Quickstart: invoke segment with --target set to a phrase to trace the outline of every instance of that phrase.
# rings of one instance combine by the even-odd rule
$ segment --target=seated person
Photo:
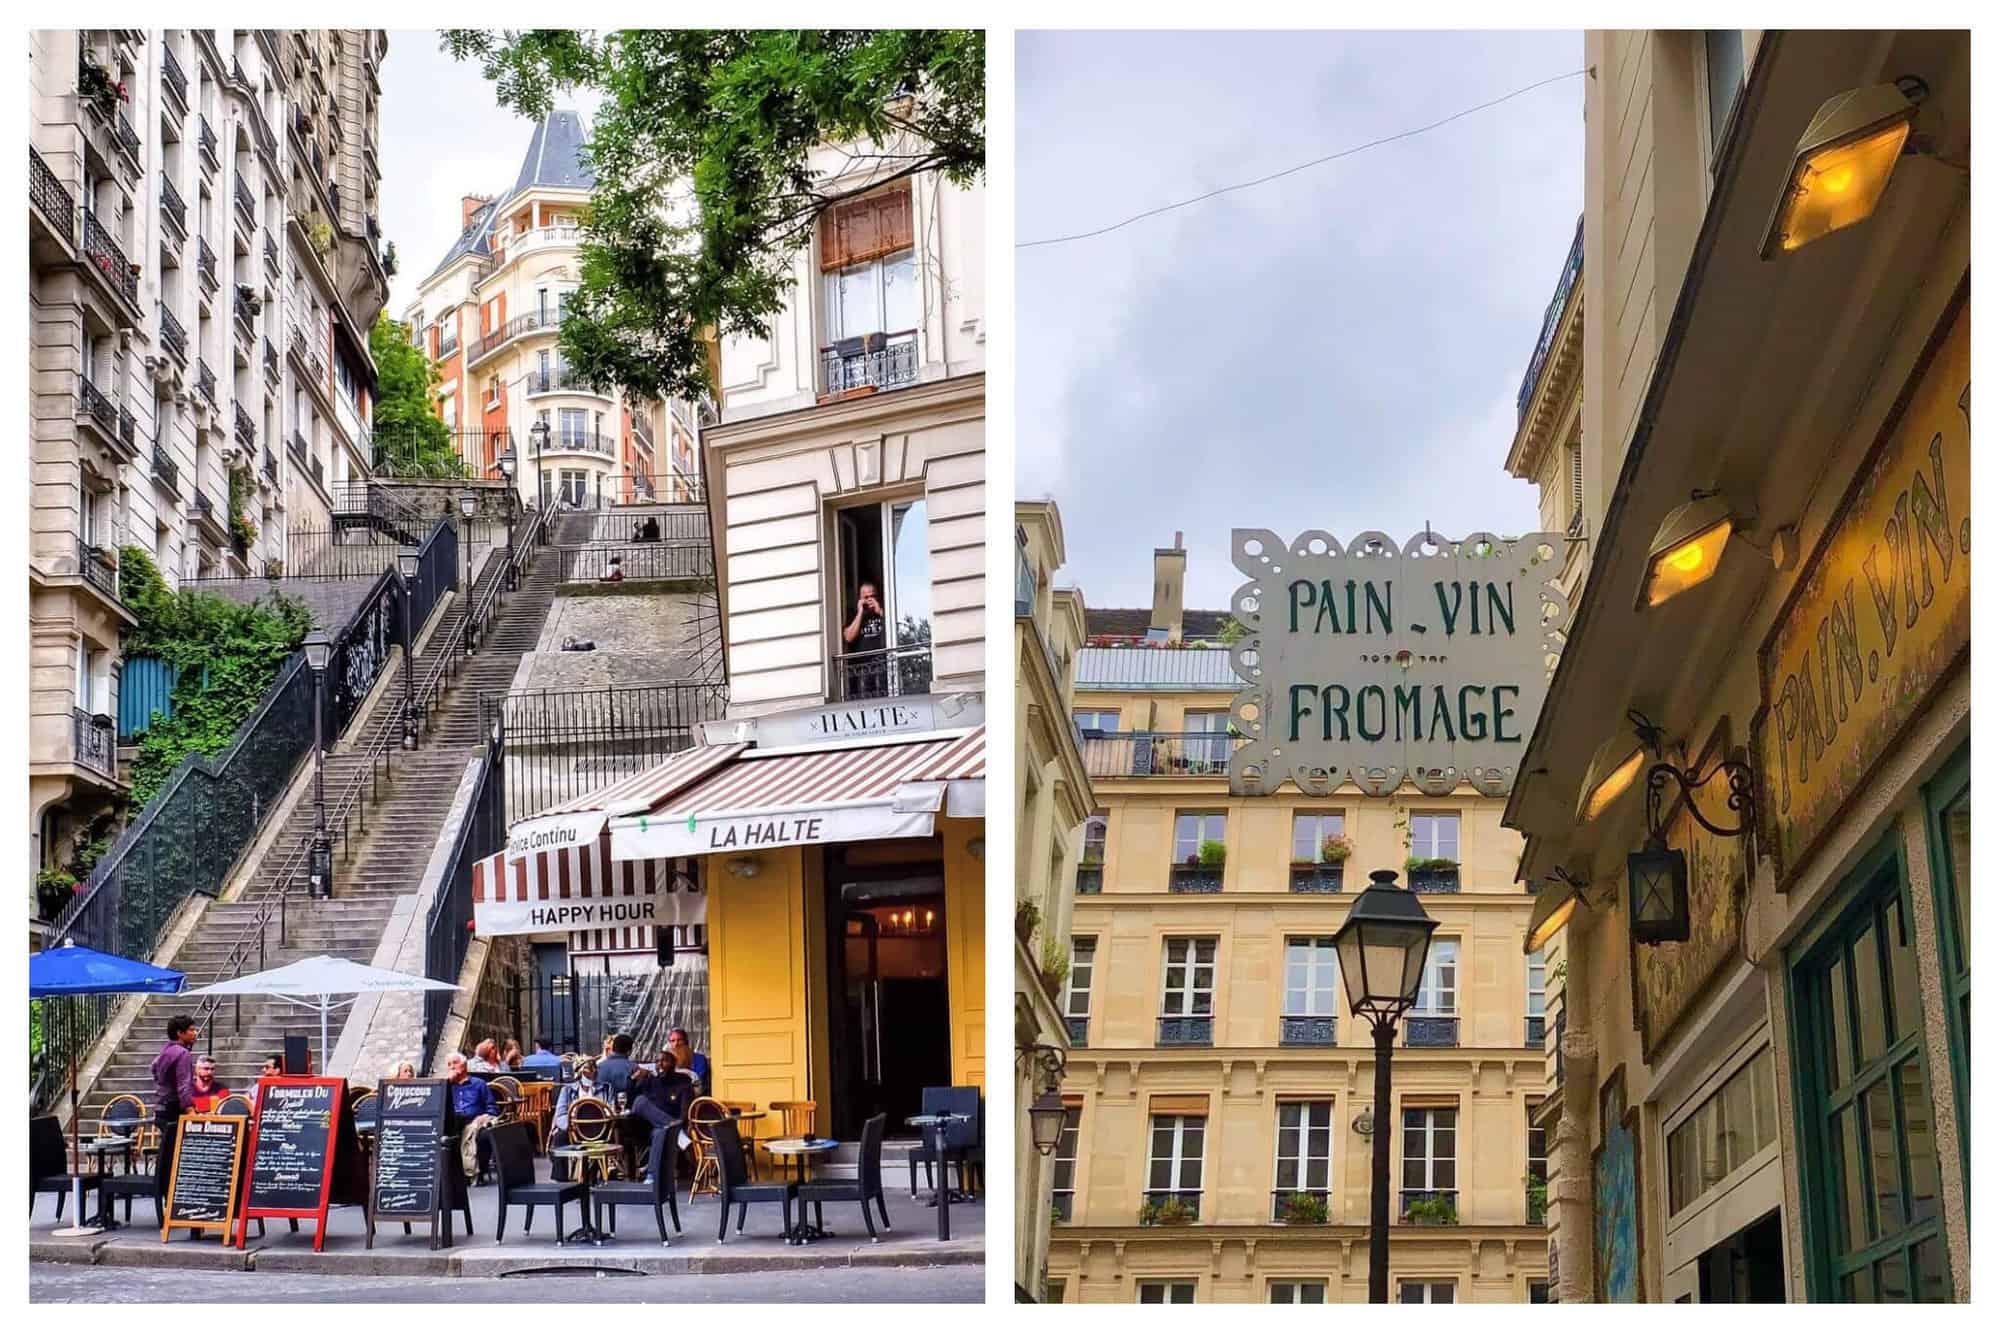
[[[692,1080],[679,1072],[674,1054],[664,1051],[660,1056],[657,1072],[642,1079],[636,1076],[632,1085],[632,1114],[639,1117],[655,1128],[680,1124],[685,1120],[688,1106],[697,1094]]]
[[[216,1063],[212,1057],[203,1054],[195,1060],[193,1079],[191,1084],[193,1095],[190,1108],[193,1112],[206,1114],[213,1111],[218,1103],[229,1095],[230,1089],[216,1078]]]
[[[545,1070],[553,1074],[561,1069],[561,1059],[553,1052],[550,1040],[546,1037],[537,1037],[534,1041],[534,1052],[521,1058],[520,1067],[531,1070]]]
[[[463,1053],[454,1051],[447,1059],[447,1077],[450,1085],[451,1111],[459,1136],[461,1164],[469,1181],[474,1180],[488,1168],[491,1154],[490,1143],[484,1132],[497,1120],[499,1106],[486,1080],[470,1074],[467,1060]]]
[[[584,1058],[578,1065],[575,1078],[562,1086],[554,1106],[549,1144],[550,1149],[566,1146],[570,1140],[570,1111],[575,1102],[584,1098],[595,1098],[611,1106],[613,1100],[598,1076],[598,1066],[595,1060]],[[563,1158],[553,1158],[552,1179],[570,1180],[570,1162]]]
[[[698,1094],[709,1094],[711,1090],[709,1061],[705,1054],[693,1050],[686,1029],[677,1027],[670,1030],[668,1036],[669,1048],[676,1060],[678,1068],[689,1076],[697,1086]]]
[[[468,1068],[475,1073],[489,1073],[500,1072],[498,1044],[490,1038],[478,1043],[474,1049],[473,1056],[468,1063]]]

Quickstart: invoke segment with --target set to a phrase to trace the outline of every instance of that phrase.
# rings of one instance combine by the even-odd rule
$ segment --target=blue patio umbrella
[[[185,985],[184,973],[97,951],[66,940],[61,946],[30,955],[29,966],[30,999],[115,993],[178,994]],[[76,1159],[80,1123],[75,1054],[72,1049],[68,1071],[71,1112],[71,1155]],[[71,1234],[93,1234],[97,1228],[83,1226],[80,1179],[75,1188],[78,1225],[64,1230]]]

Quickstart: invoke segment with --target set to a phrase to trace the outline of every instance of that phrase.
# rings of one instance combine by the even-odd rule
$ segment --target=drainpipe
[[[1556,1239],[1553,1299],[1562,1304],[1587,1304],[1595,1301],[1595,1278],[1592,1146],[1596,1137],[1597,1045],[1594,1034],[1594,1008],[1583,984],[1589,973],[1589,945],[1598,914],[1580,905],[1565,932],[1565,955],[1567,970],[1563,993],[1564,1033],[1560,1041],[1563,1072],[1560,1114],[1551,1131],[1549,1203]]]

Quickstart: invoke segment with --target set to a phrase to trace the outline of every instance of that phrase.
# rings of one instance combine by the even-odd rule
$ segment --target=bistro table
[[[582,1185],[581,1205],[584,1219],[583,1225],[573,1230],[566,1236],[559,1235],[558,1243],[588,1243],[601,1246],[609,1237],[595,1226],[591,1209],[588,1158],[614,1155],[621,1151],[617,1145],[608,1143],[580,1143],[551,1149],[550,1156],[570,1159],[576,1162],[577,1181]],[[501,1207],[506,1207],[503,1196]]]
[[[764,1145],[767,1152],[776,1157],[781,1156],[793,1158],[796,1168],[798,1183],[805,1183],[807,1162],[812,1157],[832,1152],[840,1146],[840,1141],[834,1139],[797,1137],[768,1140]],[[797,1220],[784,1235],[788,1244],[807,1244],[817,1240],[831,1238],[835,1233],[810,1223],[804,1201],[800,1201]]]
[[[97,1174],[104,1177],[110,1174],[105,1159],[111,1153],[122,1153],[124,1173],[130,1174],[132,1153],[138,1142],[136,1137],[101,1134],[78,1145],[81,1152],[89,1154],[96,1159]],[[115,1218],[112,1198],[107,1191],[99,1190],[99,1212],[94,1224],[105,1229],[118,1229],[121,1225]]]
[[[958,1201],[965,1201],[971,1196],[955,1192],[951,1187],[944,1152],[944,1134],[947,1126],[971,1120],[971,1115],[964,1113],[936,1113],[906,1117],[906,1123],[924,1130],[925,1142],[935,1174],[933,1200],[937,1215],[937,1238],[941,1241],[950,1241],[949,1206],[956,1194]]]

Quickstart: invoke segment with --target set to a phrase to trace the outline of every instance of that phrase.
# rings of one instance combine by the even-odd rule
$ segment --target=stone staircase
[[[467,761],[481,748],[480,692],[507,690],[524,653],[534,648],[554,598],[556,559],[544,550],[522,571],[520,586],[488,625],[485,638],[436,705],[420,750],[407,754],[399,748],[401,681],[393,682],[326,763],[325,785],[329,807],[356,779],[367,780],[376,741],[385,740],[394,757],[377,802],[359,808],[367,824],[337,848],[332,900],[309,901],[297,886],[284,910],[287,929],[281,943],[275,916],[265,931],[263,960],[225,970],[233,949],[256,931],[256,916],[282,889],[295,855],[312,833],[316,813],[310,795],[290,813],[237,902],[210,904],[198,928],[168,964],[187,973],[189,990],[243,972],[259,971],[323,953],[370,963],[398,898],[415,892],[440,836]],[[308,1035],[320,1066],[317,1014],[277,998],[246,997],[222,1002],[196,1048],[217,1058],[219,1078],[232,1088],[249,1089],[266,1055],[280,1051],[287,1033]],[[201,1002],[184,996],[149,997],[134,1025],[80,1101],[87,1130],[113,1096],[130,1092],[151,1103],[150,1065],[165,1041],[168,1018],[195,1010]],[[454,599],[414,664],[417,681],[463,636],[465,609],[505,574],[499,552],[488,552],[473,599]],[[411,1032],[409,1055],[418,1059],[421,1033]],[[337,1042],[344,1010],[338,1010],[329,1028]]]

